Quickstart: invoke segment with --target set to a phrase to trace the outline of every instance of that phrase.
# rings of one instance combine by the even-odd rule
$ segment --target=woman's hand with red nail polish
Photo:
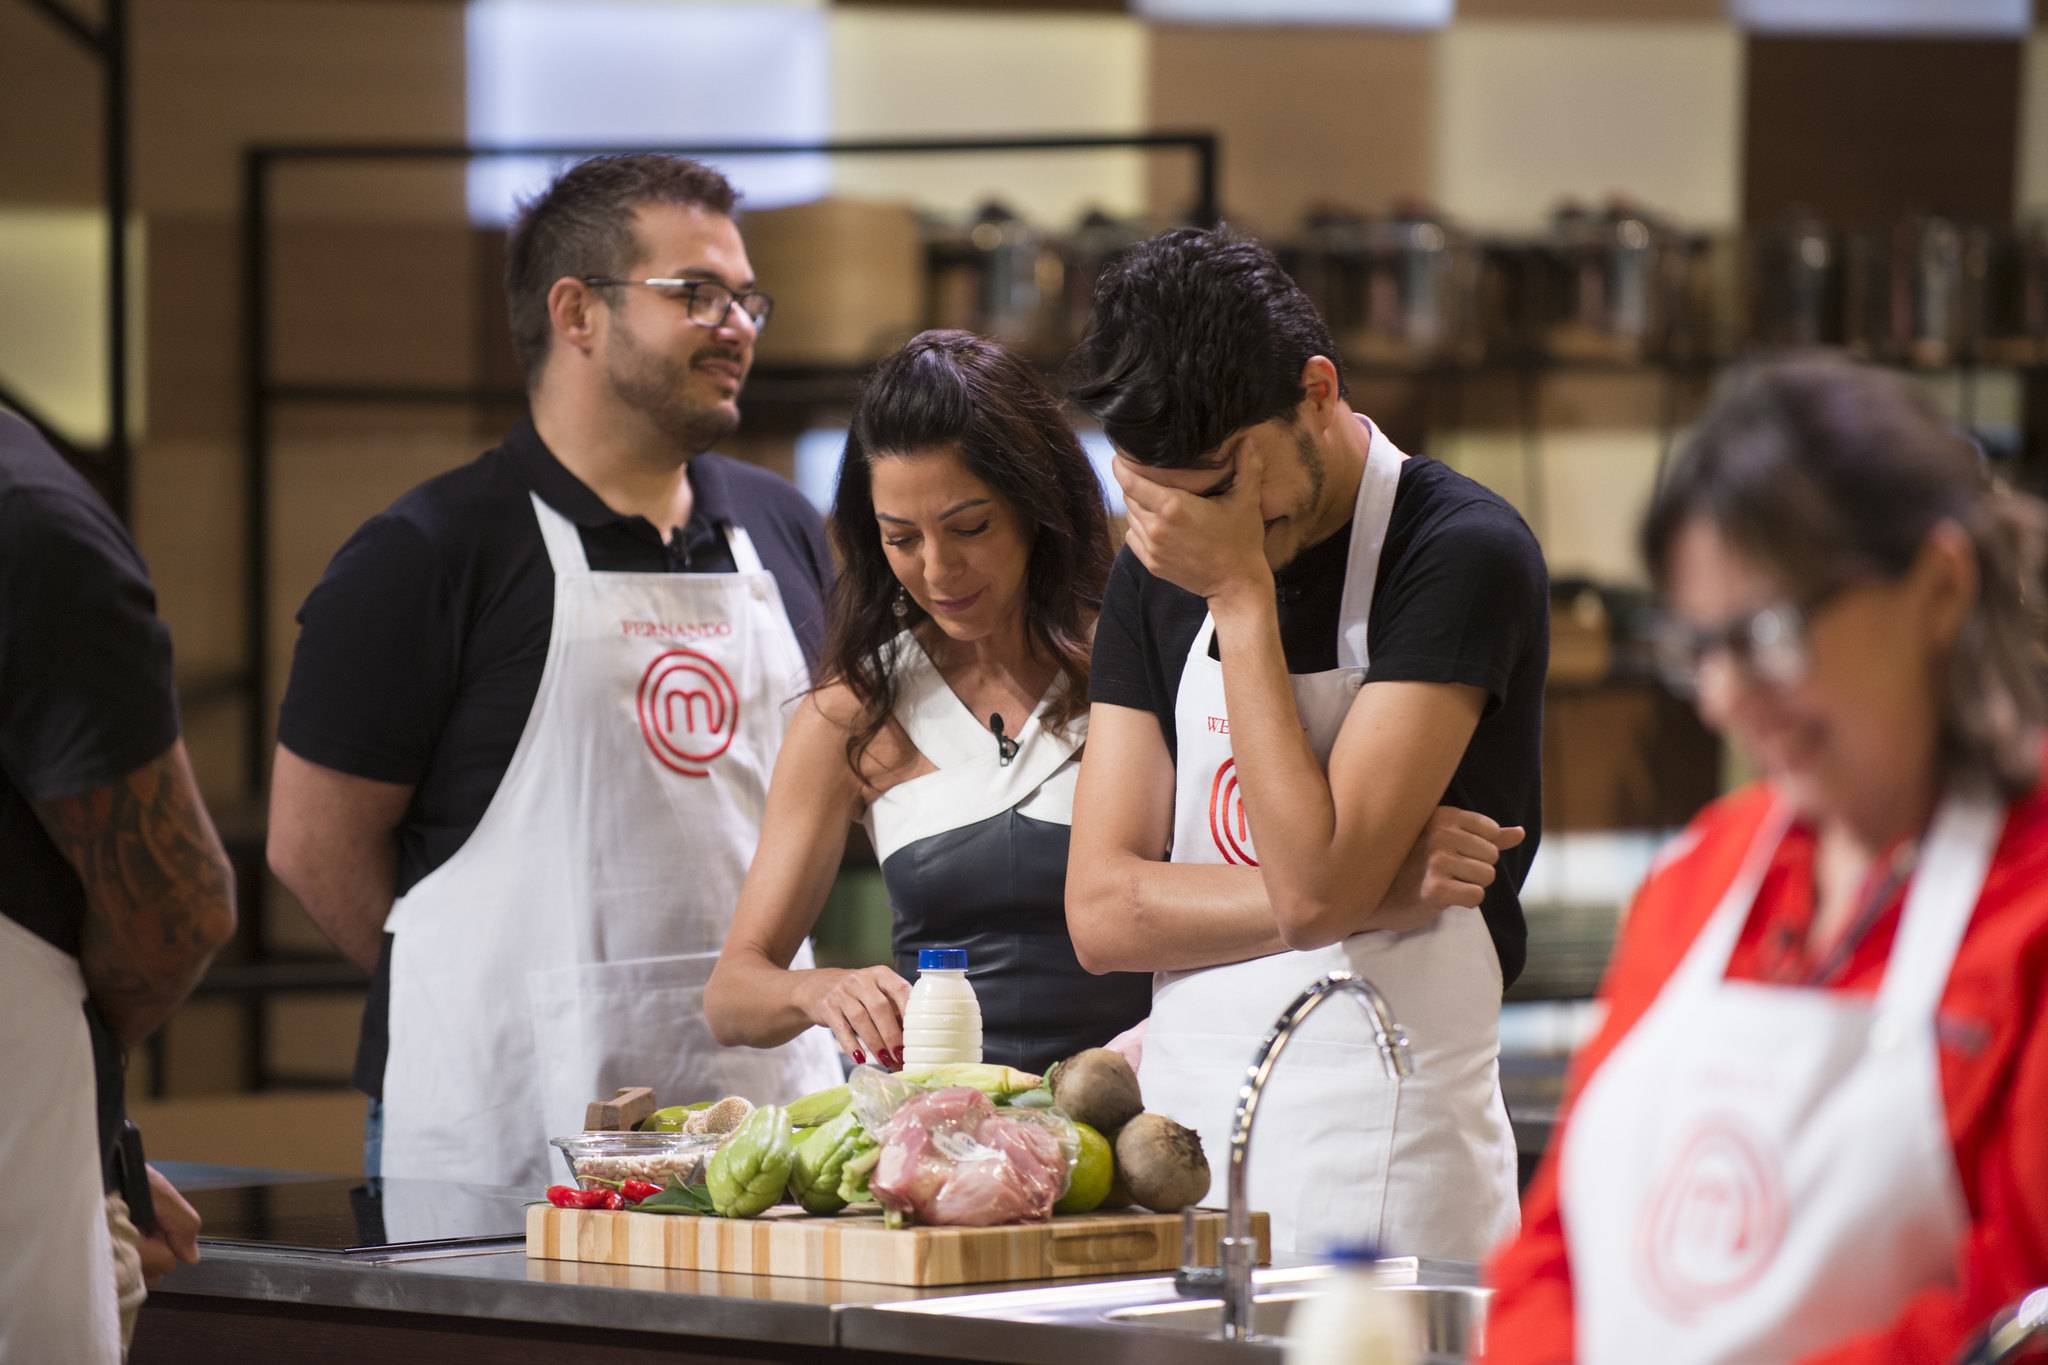
[[[880,965],[855,970],[815,969],[798,974],[809,979],[799,998],[805,1013],[815,1023],[831,1030],[842,1051],[857,1064],[865,1064],[870,1055],[880,1064],[901,1053],[902,1015],[910,990],[909,984],[889,966]]]

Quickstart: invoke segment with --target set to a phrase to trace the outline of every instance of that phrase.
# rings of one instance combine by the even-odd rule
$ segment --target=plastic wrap
[[[963,1086],[921,1093],[904,1086],[907,1092],[873,1131],[881,1145],[869,1182],[869,1194],[895,1219],[944,1226],[983,1226],[1047,1220],[1066,1187],[1075,1153],[1072,1132],[1052,1116],[1039,1112],[999,1109],[985,1093]],[[863,1085],[855,1074],[855,1108],[869,1101],[878,1107],[894,1097],[882,1084]]]

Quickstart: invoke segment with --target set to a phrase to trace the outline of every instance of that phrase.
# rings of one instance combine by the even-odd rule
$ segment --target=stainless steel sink
[[[879,1305],[879,1311],[929,1316],[986,1318],[1016,1322],[1071,1325],[1098,1325],[1112,1319],[1117,1310],[1154,1306],[1166,1307],[1189,1306],[1218,1310],[1218,1299],[1188,1300],[1177,1297],[1173,1280],[1167,1276],[1096,1281],[1072,1281],[1021,1289],[975,1292]],[[1260,1293],[1279,1296],[1302,1295],[1327,1281],[1332,1272],[1330,1265],[1314,1265],[1258,1270],[1253,1281]]]
[[[1280,1365],[1291,1315],[1298,1305],[1326,1288],[1335,1269],[1325,1263],[1269,1267],[1254,1273],[1254,1336],[1237,1342],[1220,1340],[1221,1300],[1180,1298],[1171,1276],[1071,1282],[940,1295],[849,1311],[843,1336],[860,1348],[930,1357],[969,1355],[983,1323],[1010,1324],[1006,1359],[1057,1362],[1116,1359],[1154,1365]],[[1398,1257],[1377,1263],[1377,1274],[1390,1290],[1415,1296],[1431,1365],[1462,1362],[1480,1347],[1489,1292],[1479,1287],[1479,1267],[1471,1263]]]
[[[1469,1285],[1406,1284],[1388,1286],[1386,1292],[1400,1295],[1417,1316],[1423,1349],[1434,1355],[1469,1357],[1483,1349],[1485,1317],[1491,1290]],[[1198,1300],[1138,1305],[1113,1309],[1103,1315],[1106,1320],[1130,1326],[1172,1330],[1213,1337],[1220,1331],[1222,1311],[1220,1300]],[[1252,1333],[1255,1338],[1286,1339],[1295,1310],[1315,1296],[1311,1290],[1256,1294],[1253,1302]]]

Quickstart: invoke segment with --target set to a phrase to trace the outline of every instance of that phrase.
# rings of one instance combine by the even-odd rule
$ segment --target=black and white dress
[[[1004,764],[995,737],[949,687],[920,644],[906,631],[895,643],[894,665],[899,689],[895,717],[914,745],[938,770],[891,787],[872,802],[865,821],[881,865],[893,913],[892,946],[898,971],[913,981],[920,947],[964,947],[983,1019],[985,1060],[1035,1072],[1082,1049],[1100,1045],[1147,1016],[1152,978],[1143,973],[1090,974],[1078,963],[1066,924],[1064,894],[1073,800],[1086,728],[1085,713],[1066,727],[1049,726],[1044,717],[1066,683],[1057,679],[1015,738],[1017,752]]]

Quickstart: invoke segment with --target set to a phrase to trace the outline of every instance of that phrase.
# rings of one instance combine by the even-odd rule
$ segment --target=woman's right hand
[[[808,972],[800,994],[801,1007],[814,1024],[830,1029],[840,1048],[858,1064],[871,1061],[891,1067],[900,1067],[903,1042],[902,1018],[912,987],[887,964],[857,969],[814,969]]]
[[[1520,844],[1526,836],[1521,826],[1504,827],[1483,814],[1448,806],[1436,807],[1366,928],[1402,932],[1424,927],[1453,906],[1480,907],[1486,889],[1495,879],[1499,854]]]

